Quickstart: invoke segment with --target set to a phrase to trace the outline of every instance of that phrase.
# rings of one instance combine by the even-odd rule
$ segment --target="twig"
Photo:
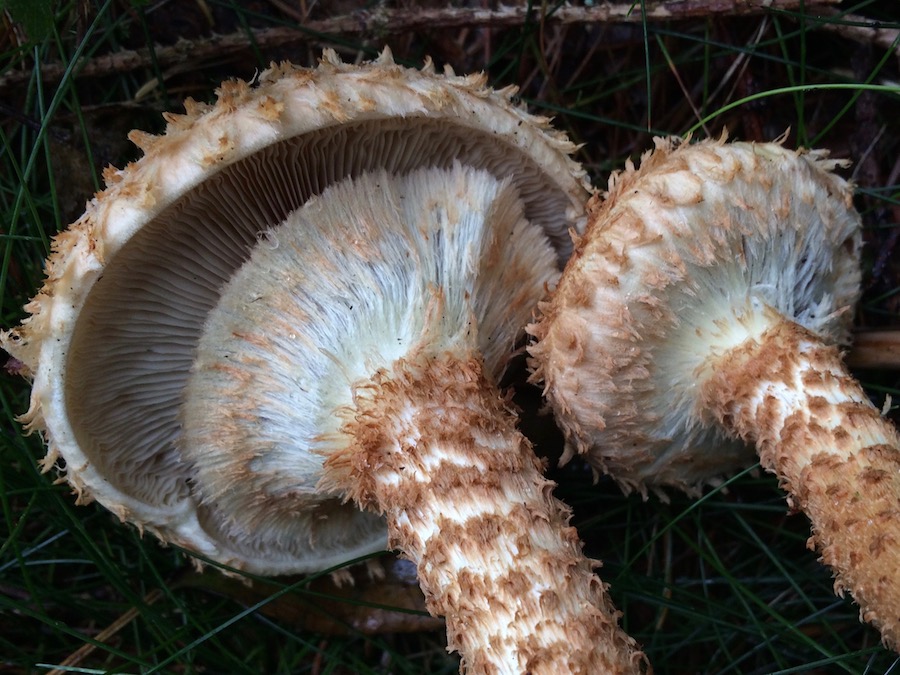
[[[900,330],[893,329],[891,330],[882,330],[860,331],[854,334],[852,348],[847,356],[847,364],[852,368],[896,369],[900,368]]]
[[[900,30],[881,26],[879,22],[862,16],[842,13],[837,10],[827,7],[821,7],[822,19],[812,27],[836,33],[844,38],[865,44],[871,44],[886,50],[892,50],[900,59]],[[838,20],[832,21],[832,17]]]
[[[94,642],[84,644],[60,663],[58,667],[50,671],[46,675],[64,675],[77,667],[91,654],[97,649],[98,643],[106,642],[140,615],[140,609],[133,607],[126,611],[102,631],[96,635]],[[151,605],[163,597],[163,592],[159,589],[153,589],[143,599],[144,605]]]
[[[373,34],[380,36],[439,28],[486,27],[498,28],[520,26],[528,19],[561,24],[621,23],[638,23],[644,20],[656,22],[720,16],[742,16],[762,14],[771,11],[791,11],[803,8],[806,13],[838,4],[841,0],[666,0],[648,3],[645,18],[641,13],[641,4],[627,0],[620,3],[603,2],[589,7],[564,5],[538,16],[530,3],[489,9],[472,7],[429,9],[415,9],[380,7],[372,11],[360,11],[340,16],[309,22],[299,27],[276,27],[252,30],[252,40],[261,48],[271,48],[314,40],[333,35]],[[197,65],[211,58],[246,49],[249,42],[247,30],[195,40],[181,40],[174,45],[154,47],[153,53],[159,66],[164,67],[189,59]],[[127,72],[151,65],[151,49],[143,48],[136,50],[125,50],[84,60],[75,70],[77,77],[92,77]],[[0,78],[0,91],[33,77],[31,70],[9,71]],[[65,65],[60,63],[42,64],[40,75],[45,82],[57,82],[65,71]]]

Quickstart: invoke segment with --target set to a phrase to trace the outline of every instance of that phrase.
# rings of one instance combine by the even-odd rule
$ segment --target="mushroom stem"
[[[484,374],[479,356],[461,351],[411,361],[399,360],[389,372],[379,371],[369,384],[357,388],[355,411],[342,430],[355,440],[346,450],[331,456],[325,465],[324,487],[346,491],[360,506],[386,514],[391,547],[403,551],[417,566],[430,613],[446,617],[449,647],[462,653],[464,673],[638,673],[643,658],[634,641],[617,626],[618,614],[593,569],[594,563],[584,556],[576,530],[568,524],[570,510],[551,495],[554,484],[542,476],[542,464],[517,428],[508,402]]]
[[[704,385],[700,403],[731,433],[755,444],[763,467],[777,475],[792,507],[805,511],[812,524],[811,546],[817,548],[836,575],[835,592],[850,590],[861,609],[861,618],[880,628],[885,643],[896,651],[900,646],[900,579],[896,576],[900,560],[900,436],[869,401],[859,384],[847,373],[837,349],[823,344],[815,335],[791,321],[781,320],[755,340],[748,340],[717,360],[714,373]]]

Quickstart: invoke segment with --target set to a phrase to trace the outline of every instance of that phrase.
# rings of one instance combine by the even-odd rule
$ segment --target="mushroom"
[[[553,296],[541,306],[542,318],[528,330],[538,341],[529,348],[534,380],[544,380],[546,394],[567,439],[568,455],[583,454],[597,471],[611,474],[628,491],[672,486],[692,492],[753,461],[745,441],[754,444],[763,468],[777,475],[792,507],[804,511],[813,525],[810,542],[836,574],[836,592],[850,591],[861,609],[861,617],[880,628],[885,643],[897,650],[900,638],[900,438],[844,367],[837,346],[848,338],[852,309],[859,293],[860,218],[852,206],[852,187],[832,171],[842,163],[827,159],[825,152],[793,152],[776,143],[753,144],[706,141],[692,145],[657,139],[655,150],[610,179],[608,195],[591,203],[588,230],[578,243]]]
[[[574,146],[540,119],[511,104],[512,89],[491,91],[482,77],[401,68],[386,50],[376,62],[352,67],[327,51],[317,70],[278,65],[260,75],[256,88],[242,82],[224,83],[213,106],[187,101],[187,115],[168,115],[165,135],[131,134],[145,155],[122,171],[106,170],[107,188],[90,203],[83,217],[55,240],[44,286],[27,308],[32,316],[2,337],[2,345],[24,364],[34,381],[26,426],[47,435],[46,469],[63,458],[66,477],[83,501],[95,498],[119,517],[207,559],[262,575],[318,570],[391,545],[415,562],[430,613],[446,617],[450,648],[460,651],[466,672],[549,673],[628,672],[639,669],[644,656],[617,625],[617,615],[559,501],[527,441],[517,430],[511,404],[496,386],[534,308],[569,252],[568,228],[578,227],[588,193],[581,168],[568,157]]]

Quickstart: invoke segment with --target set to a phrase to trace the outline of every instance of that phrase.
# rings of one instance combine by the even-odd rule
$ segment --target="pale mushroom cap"
[[[658,139],[656,150],[643,156],[639,170],[632,166],[611,178],[608,196],[593,203],[588,233],[578,245],[552,299],[542,305],[543,318],[529,329],[539,340],[531,349],[536,379],[542,380],[567,438],[569,455],[582,452],[599,471],[608,472],[628,490],[670,485],[691,492],[753,462],[755,455],[745,444],[727,439],[717,426],[706,424],[695,400],[715,355],[765,331],[774,312],[792,319],[830,343],[845,343],[859,289],[860,220],[851,203],[852,187],[831,170],[838,164],[821,153],[794,152],[774,143],[759,144],[706,141],[689,146]]]
[[[285,222],[270,230],[226,286],[216,307],[209,313],[184,392],[182,454],[196,469],[196,491],[213,510],[230,515],[219,527],[248,556],[265,557],[270,565],[299,556],[335,516],[337,496],[322,489],[325,459],[348,450],[357,440],[341,428],[356,415],[357,386],[366,387],[377,373],[389,372],[398,360],[422,362],[450,353],[482,353],[486,372],[497,381],[538,301],[557,277],[556,254],[539,227],[524,219],[520,197],[508,181],[457,164],[451,169],[423,169],[398,177],[379,170],[337,183],[289,215]],[[310,542],[296,536],[299,518],[308,528]]]
[[[485,86],[485,77],[436,74],[429,62],[421,72],[396,66],[387,51],[376,62],[355,66],[341,63],[330,51],[316,70],[282,65],[263,72],[256,87],[243,82],[223,83],[214,106],[187,102],[187,115],[167,115],[167,133],[158,137],[134,131],[131,137],[145,152],[141,159],[122,170],[106,170],[107,188],[90,202],[83,217],[55,239],[44,286],[26,308],[32,315],[18,328],[0,336],[1,345],[22,362],[33,380],[30,410],[23,418],[29,429],[45,433],[49,448],[45,468],[63,458],[66,476],[83,501],[96,499],[118,515],[172,542],[235,567],[259,569],[237,546],[211,531],[190,487],[190,471],[177,449],[180,398],[207,312],[217,302],[222,286],[249,255],[260,234],[333,182],[380,167],[403,173],[424,166],[450,166],[455,160],[509,179],[523,198],[525,217],[543,227],[565,259],[569,227],[580,227],[587,190],[582,170],[567,156],[575,147],[540,118],[511,103],[512,90],[493,91]],[[343,560],[384,547],[382,525],[367,516],[357,525],[367,536],[341,542]],[[340,561],[333,556],[323,560],[315,553],[282,562],[278,571],[304,571]]]

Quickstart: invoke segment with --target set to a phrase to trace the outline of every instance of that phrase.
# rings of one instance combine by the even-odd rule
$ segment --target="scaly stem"
[[[343,429],[355,438],[355,447],[326,461],[327,480],[341,485],[361,506],[386,514],[391,545],[417,564],[420,583],[432,614],[446,617],[449,646],[461,653],[465,673],[553,674],[639,672],[645,661],[635,642],[618,627],[616,613],[599,578],[593,572],[594,562],[585,557],[575,529],[568,525],[570,510],[550,495],[554,484],[543,477],[541,462],[535,457],[527,440],[517,431],[508,403],[483,375],[479,357],[446,355],[396,363],[390,372],[382,372],[369,384],[357,389],[355,411]]]
[[[748,341],[716,362],[716,373],[704,387],[703,403],[730,432],[756,444],[763,467],[776,474],[789,496],[789,503],[807,514],[812,524],[811,546],[815,546],[836,575],[836,592],[850,591],[861,609],[861,618],[879,627],[886,644],[896,650],[900,647],[900,495],[900,436],[869,401],[858,383],[847,373],[837,349],[823,345],[816,337],[795,324],[784,320],[765,332],[758,342]]]

